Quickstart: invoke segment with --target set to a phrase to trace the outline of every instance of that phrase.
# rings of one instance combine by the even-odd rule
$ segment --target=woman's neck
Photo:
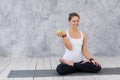
[[[75,32],[79,30],[76,28],[72,28],[72,26],[69,30],[73,32]]]

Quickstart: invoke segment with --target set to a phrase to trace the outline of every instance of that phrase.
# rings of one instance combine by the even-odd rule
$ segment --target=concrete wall
[[[68,19],[68,14],[71,12],[77,12],[80,16],[81,17],[79,29],[82,31],[87,33],[88,39],[88,49],[91,54],[96,55],[100,55],[115,56],[120,55],[120,33],[119,35],[120,29],[120,0],[0,0],[0,56],[11,56],[15,57],[24,56],[36,57],[45,56],[52,56],[61,55],[65,52],[64,51],[63,45],[60,40],[55,34],[57,29],[68,30],[69,26],[67,19]]]

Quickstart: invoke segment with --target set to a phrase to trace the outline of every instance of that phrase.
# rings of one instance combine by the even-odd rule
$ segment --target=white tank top
[[[71,51],[69,50],[65,47],[65,54],[63,55],[63,59],[67,60],[68,61],[79,62],[83,60],[82,50],[83,40],[83,34],[80,30],[81,37],[77,39],[71,38],[68,31],[66,31],[67,36],[72,46],[72,50]]]

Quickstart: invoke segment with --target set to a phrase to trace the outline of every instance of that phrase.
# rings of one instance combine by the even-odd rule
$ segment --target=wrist
[[[65,34],[60,37],[64,38],[68,35]]]
[[[90,60],[91,63],[94,59],[95,58],[93,58],[88,59]]]

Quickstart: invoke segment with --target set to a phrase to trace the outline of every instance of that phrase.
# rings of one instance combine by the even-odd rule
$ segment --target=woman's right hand
[[[66,35],[66,33],[62,31],[57,31],[56,33],[58,37],[63,37],[61,36]]]
[[[56,33],[58,37],[62,37],[63,33],[64,32],[56,32]]]

